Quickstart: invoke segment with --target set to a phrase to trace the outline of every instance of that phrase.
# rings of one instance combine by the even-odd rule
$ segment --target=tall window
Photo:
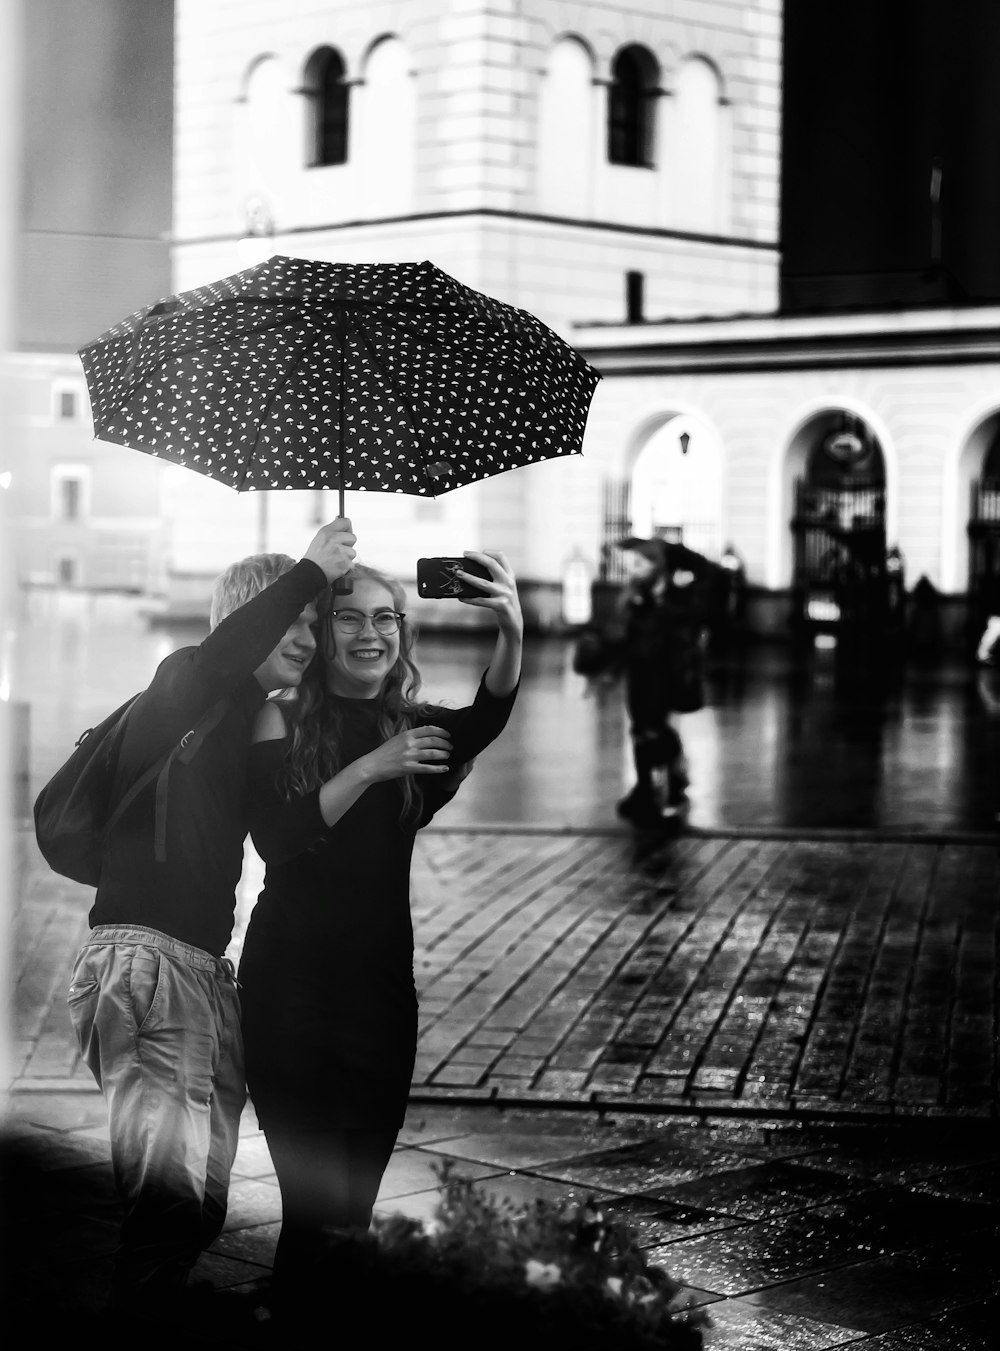
[[[87,517],[90,507],[90,494],[89,469],[84,466],[65,464],[53,466],[51,473],[51,508],[53,519],[63,521],[80,521]]]
[[[656,62],[645,48],[632,45],[621,49],[612,62],[608,101],[608,160],[615,164],[643,167],[653,167],[653,131],[656,90]]]
[[[594,59],[588,48],[577,38],[569,36],[558,41],[550,52],[547,66],[540,78],[538,114],[538,150],[536,160],[536,200],[541,211],[558,215],[590,215],[592,208],[591,194],[593,169],[591,158],[596,131],[594,122],[595,110]]]
[[[714,66],[704,58],[691,55],[679,65],[674,76],[674,94],[666,111],[663,142],[663,160],[671,182],[671,225],[679,229],[708,232],[723,232],[729,224],[730,174],[727,162],[728,155],[727,110],[720,77]]]
[[[284,209],[291,115],[289,92],[290,80],[280,61],[272,56],[263,56],[254,61],[245,78],[244,97],[239,123],[237,179],[243,199],[247,230],[266,234],[267,225]]]
[[[390,216],[410,212],[414,204],[417,116],[416,88],[411,59],[402,41],[393,35],[383,35],[371,47],[360,66],[363,83],[358,90],[359,100],[355,107],[355,127],[360,136],[353,141],[352,156],[362,175],[359,208],[368,217]]]
[[[333,48],[323,47],[314,52],[307,63],[305,89],[311,104],[310,164],[315,166],[346,164],[348,153],[349,107],[349,88],[345,80],[345,65],[339,54]]]
[[[83,410],[83,388],[81,382],[71,378],[59,377],[54,380],[52,387],[52,417],[55,422],[75,422],[81,418]]]
[[[626,271],[625,275],[626,295],[626,322],[630,324],[643,322],[644,314],[644,277],[642,273],[637,271]]]
[[[69,477],[61,477],[58,484],[59,504],[59,517],[64,520],[78,520],[82,513],[82,483],[80,479]]]

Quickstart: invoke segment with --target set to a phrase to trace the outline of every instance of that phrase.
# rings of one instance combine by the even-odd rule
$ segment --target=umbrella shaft
[[[340,577],[333,582],[333,593],[342,595],[351,594],[353,590],[353,585],[350,579],[345,577]],[[345,492],[342,484],[343,474],[343,470],[341,465],[341,485],[338,491],[339,501],[338,514],[342,519],[345,515]]]

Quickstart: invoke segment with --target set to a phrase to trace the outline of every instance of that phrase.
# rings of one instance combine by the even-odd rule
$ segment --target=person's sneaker
[[[669,769],[669,785],[667,795],[667,805],[673,807],[679,807],[687,803],[687,792],[690,782],[684,762],[680,761]]]
[[[655,803],[649,797],[634,790],[615,805],[618,816],[639,827],[646,827],[655,825],[661,818],[660,813]]]
[[[689,804],[686,790],[689,781],[683,767],[658,766],[652,770],[652,798],[642,815],[641,824],[647,827],[659,825],[674,825],[685,817]]]
[[[664,766],[653,770],[653,788],[657,814],[663,819],[672,820],[687,803],[686,789],[688,785],[687,775],[681,770]]]

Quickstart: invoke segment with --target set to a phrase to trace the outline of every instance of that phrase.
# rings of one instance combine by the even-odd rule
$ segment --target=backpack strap
[[[117,802],[103,829],[105,836],[126,809],[153,779],[157,779],[154,836],[154,856],[157,862],[164,862],[166,857],[166,809],[169,768],[176,758],[187,764],[200,748],[206,736],[221,720],[230,705],[229,697],[224,697],[215,703],[166,755],[144,771]],[[123,714],[119,727],[126,718]]]
[[[118,819],[135,798],[161,771],[160,761],[150,767],[132,784],[128,790],[117,803],[104,826],[102,833],[106,836]]]
[[[106,741],[116,749],[118,743],[122,737],[127,715],[140,697],[144,691],[140,691],[123,704],[115,713],[108,716],[103,725],[107,725],[117,714],[117,719],[106,734]],[[95,733],[99,725],[84,729],[74,744],[74,748],[79,748],[89,736]]]
[[[112,826],[141,790],[148,784],[158,771],[159,762],[142,773],[140,777],[119,800],[102,828],[101,835],[106,836]],[[110,739],[114,747],[113,755],[117,755],[124,733],[127,717],[143,692],[141,691],[123,706],[122,712],[111,733]],[[85,730],[76,743],[77,748],[81,745],[87,736],[91,735],[94,729]]]
[[[154,839],[154,857],[157,862],[166,862],[166,817],[170,767],[174,762],[189,763],[197,753],[207,736],[219,723],[230,706],[229,697],[223,697],[186,733],[171,751],[160,768],[155,766],[145,774],[140,782],[141,787],[157,773]]]

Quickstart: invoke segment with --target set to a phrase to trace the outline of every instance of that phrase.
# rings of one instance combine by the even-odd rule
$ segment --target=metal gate
[[[838,632],[846,625],[864,622],[870,610],[877,609],[886,569],[885,502],[884,484],[880,481],[853,479],[841,485],[822,485],[799,479],[794,483],[794,512],[791,524],[794,548],[792,628],[804,636],[820,632]]]
[[[631,488],[628,480],[606,480],[602,486],[602,510],[599,546],[598,575],[592,587],[592,618],[597,624],[612,624],[617,615],[622,588],[627,579],[627,564],[622,552],[614,547],[616,543],[631,533]]]
[[[602,514],[598,580],[605,583],[620,584],[626,580],[626,565],[621,551],[614,547],[616,543],[631,533],[630,486],[628,480],[616,481],[605,481],[602,487]]]
[[[1000,480],[984,479],[972,483],[968,530],[970,553],[968,596],[969,641],[977,644],[990,614],[1000,614]]]

